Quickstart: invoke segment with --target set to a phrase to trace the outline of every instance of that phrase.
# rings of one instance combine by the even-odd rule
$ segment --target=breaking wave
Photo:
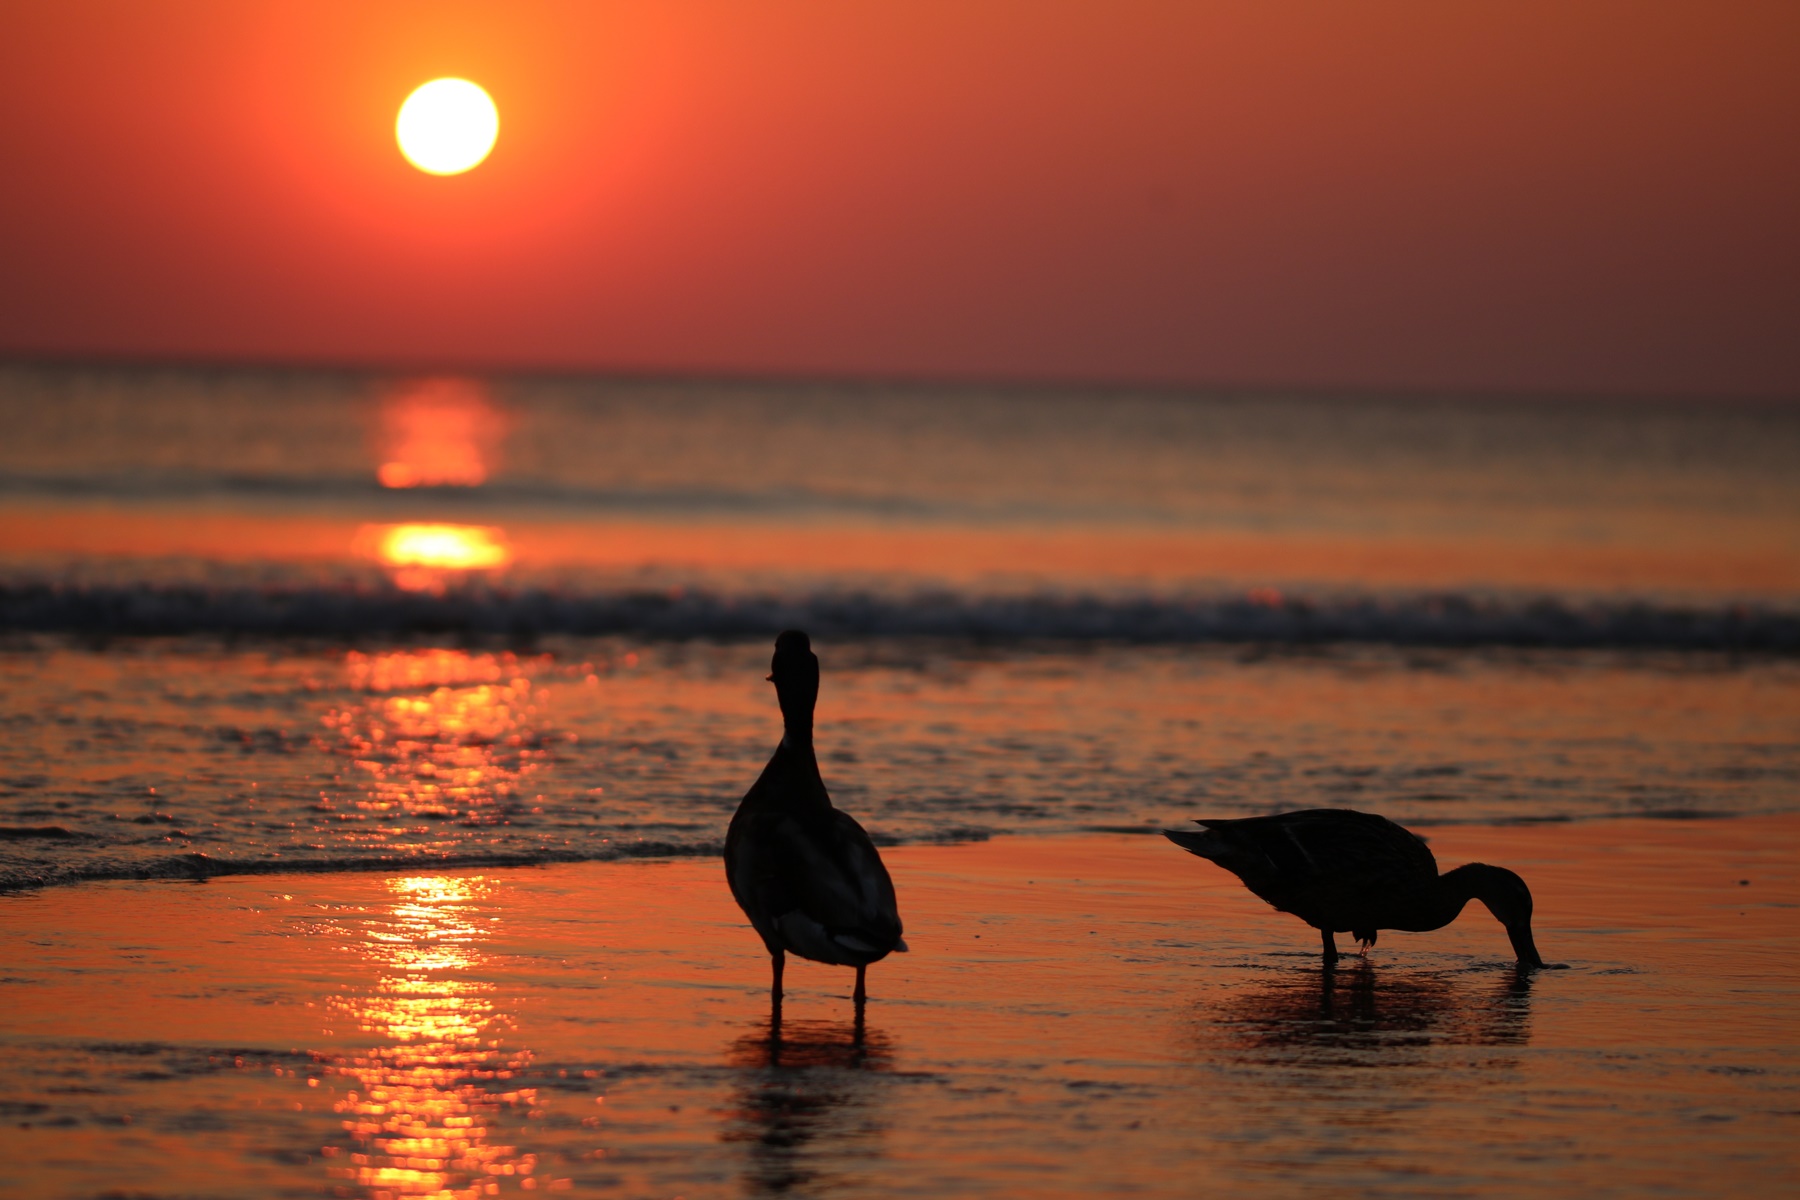
[[[1743,604],[1686,606],[1648,601],[1491,596],[1452,593],[1370,596],[1248,594],[1174,597],[1061,594],[997,595],[944,591],[894,595],[840,589],[794,594],[738,594],[702,589],[576,590],[475,586],[434,593],[371,585],[240,585],[16,582],[0,584],[0,630],[119,635],[206,634],[331,637],[450,635],[522,637],[557,634],[726,639],[761,637],[796,626],[826,637],[936,637],[999,641],[1104,641],[1138,643],[1375,643],[1445,647],[1637,648],[1789,654],[1800,652],[1800,610]]]

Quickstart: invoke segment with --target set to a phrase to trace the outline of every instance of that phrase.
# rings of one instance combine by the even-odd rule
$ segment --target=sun
[[[456,175],[472,169],[487,157],[496,141],[499,121],[496,106],[485,90],[476,84],[460,78],[438,78],[415,89],[401,106],[396,123],[396,139],[404,157],[421,171],[437,175]]]

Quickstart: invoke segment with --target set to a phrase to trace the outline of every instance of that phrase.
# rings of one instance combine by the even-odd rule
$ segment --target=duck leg
[[[853,997],[854,1003],[859,1007],[865,1003],[866,999],[865,977],[866,973],[866,964],[857,966],[856,982]]]
[[[1329,929],[1321,930],[1323,961],[1326,966],[1334,965],[1339,957],[1333,932]]]
[[[772,976],[771,997],[773,1002],[778,1005],[782,999],[783,991],[783,977],[785,961],[785,951],[780,948],[772,952]]]

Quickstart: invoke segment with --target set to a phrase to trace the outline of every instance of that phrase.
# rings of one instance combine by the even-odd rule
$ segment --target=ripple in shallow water
[[[435,645],[361,649],[276,642],[238,648],[201,639],[132,641],[103,648],[46,638],[0,649],[0,881],[12,886],[108,876],[207,877],[231,871],[492,863],[716,853],[729,815],[779,737],[763,645],[552,639],[529,651]],[[833,796],[885,842],[967,840],[1003,833],[1146,829],[1196,816],[1334,805],[1373,809],[1413,824],[1783,812],[1800,792],[1800,664],[1782,660],[1734,661],[1707,655],[1413,650],[1086,646],[989,647],[958,641],[823,641],[820,760]]]

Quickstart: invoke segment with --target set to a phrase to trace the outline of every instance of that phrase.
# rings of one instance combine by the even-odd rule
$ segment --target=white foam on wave
[[[576,590],[469,587],[433,593],[359,584],[251,586],[186,584],[13,582],[0,585],[0,630],[135,635],[204,634],[349,637],[448,634],[515,637],[560,634],[727,639],[761,637],[798,626],[827,637],[928,637],[1004,641],[1048,640],[1150,643],[1258,642],[1274,644],[1367,643],[1426,646],[1685,649],[1784,654],[1800,652],[1800,610],[1743,604],[1680,606],[1649,601],[1465,594],[1122,596],[1067,594],[993,595],[945,590],[896,595],[844,590],[742,594],[700,589]]]

